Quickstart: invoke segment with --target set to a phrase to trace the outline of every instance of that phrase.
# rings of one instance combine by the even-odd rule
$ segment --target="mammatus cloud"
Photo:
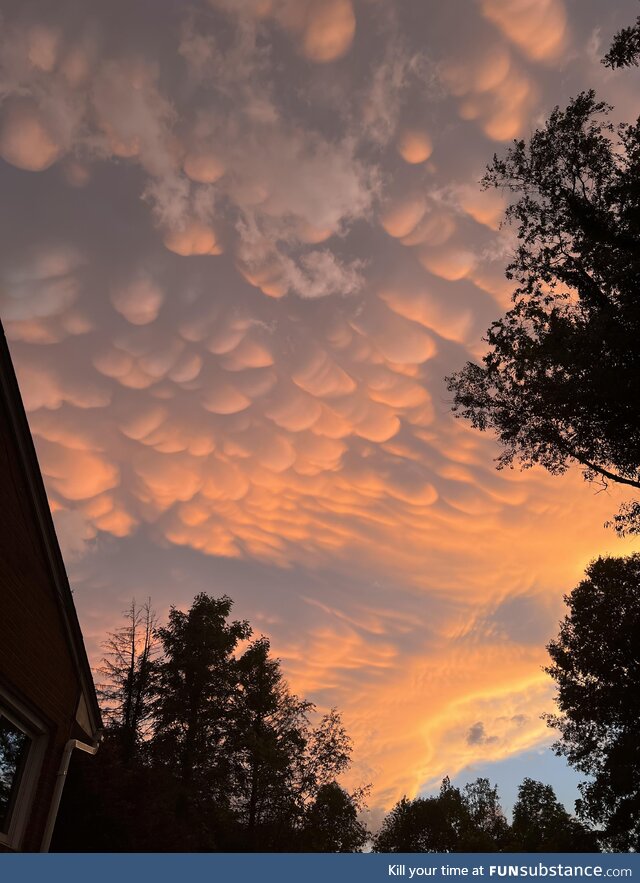
[[[566,50],[569,32],[566,8],[562,0],[543,0],[539,2],[532,0],[481,0],[480,4],[483,15],[497,27],[523,54],[536,61],[551,62],[558,60],[562,52]]]
[[[594,553],[630,549],[600,529],[614,502],[593,497],[578,477],[494,470],[492,441],[451,418],[443,377],[483,351],[482,332],[509,301],[502,270],[513,239],[499,227],[505,198],[478,188],[484,162],[503,141],[526,134],[538,114],[553,103],[559,65],[571,73],[573,25],[561,3],[470,1],[454,39],[443,4],[292,0],[213,0],[153,17],[124,3],[88,7],[86,26],[76,27],[70,7],[8,9],[0,52],[0,171],[10,222],[1,241],[0,304],[61,540],[74,570],[79,605],[94,649],[132,594],[153,595],[158,608],[187,603],[199,589],[231,593],[241,613],[270,635],[295,690],[343,710],[360,758],[355,777],[375,782],[375,806],[387,805],[467,766],[526,750],[548,739],[538,714],[550,706],[550,688],[541,668],[567,592]]]

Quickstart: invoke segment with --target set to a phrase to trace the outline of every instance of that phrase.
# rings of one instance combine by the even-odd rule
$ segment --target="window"
[[[0,833],[8,835],[12,813],[15,805],[32,740],[30,736],[8,718],[0,712]]]
[[[0,696],[0,843],[14,849],[19,849],[29,812],[39,773],[46,740],[44,729],[29,711],[22,708],[21,704],[4,702],[4,696]]]

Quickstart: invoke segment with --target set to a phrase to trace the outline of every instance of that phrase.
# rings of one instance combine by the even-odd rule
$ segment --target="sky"
[[[100,660],[100,645],[132,598],[151,600],[162,618],[172,603],[185,609],[200,590],[234,598],[234,614],[269,636],[292,689],[324,708],[338,706],[355,744],[351,784],[374,783],[370,803],[375,818],[402,796],[430,792],[444,776],[491,775],[512,795],[524,775],[557,780],[569,801],[576,781],[547,751],[553,736],[539,716],[553,709],[553,685],[542,669],[568,593],[597,554],[625,554],[635,547],[602,526],[625,497],[614,488],[598,494],[575,471],[555,478],[540,470],[495,470],[495,441],[452,417],[444,376],[482,357],[484,329],[508,308],[511,291],[503,271],[515,242],[513,230],[500,227],[505,197],[478,187],[485,165],[515,138],[528,136],[553,108],[589,86],[615,105],[618,119],[634,119],[640,111],[636,71],[610,72],[599,63],[614,32],[636,19],[634,0],[187,0],[34,0],[4,0],[0,36],[0,306],[90,657]]]

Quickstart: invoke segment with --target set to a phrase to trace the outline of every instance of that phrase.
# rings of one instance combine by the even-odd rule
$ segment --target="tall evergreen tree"
[[[230,804],[232,776],[232,749],[229,743],[232,726],[233,699],[237,684],[237,662],[234,654],[240,641],[249,638],[251,630],[247,621],[227,621],[233,602],[226,596],[216,599],[202,593],[197,595],[187,613],[171,606],[167,624],[156,631],[163,651],[157,667],[156,695],[150,749],[154,765],[171,775],[176,828],[180,831],[185,851],[223,849],[228,830],[235,822]]]
[[[307,712],[312,706],[289,693],[283,681],[279,661],[269,657],[270,643],[264,636],[252,643],[237,661],[238,687],[233,698],[233,731],[230,737],[234,754],[235,783],[233,788],[236,808],[250,848],[268,849],[282,830],[295,825],[298,809],[291,771],[297,758],[306,747]]]

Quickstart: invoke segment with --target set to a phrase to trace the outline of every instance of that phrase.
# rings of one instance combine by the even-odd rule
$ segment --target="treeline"
[[[199,594],[186,613],[172,606],[166,625],[158,624],[149,604],[141,608],[132,603],[125,625],[109,636],[106,659],[99,673],[105,683],[99,688],[107,725],[105,739],[95,758],[74,757],[51,847],[57,851],[361,851],[370,835],[358,817],[367,789],[349,793],[337,781],[350,766],[351,742],[335,709],[319,717],[313,705],[290,692],[265,637],[254,638],[248,621],[229,621],[232,600]]]
[[[458,789],[446,777],[437,795],[399,800],[373,837],[361,820],[367,788],[348,793],[338,782],[351,763],[351,742],[335,708],[320,717],[311,703],[291,693],[265,636],[254,638],[248,621],[230,620],[231,599],[198,594],[187,613],[172,606],[166,625],[160,625],[149,604],[129,607],[124,625],[108,636],[105,658],[97,674],[106,727],[105,739],[96,757],[75,753],[51,847],[57,851],[252,851],[359,852],[368,847],[379,852],[593,852],[602,845],[593,829],[569,815],[550,786],[525,778],[520,787],[511,825],[502,810],[496,787],[483,777]],[[588,636],[605,633],[598,645],[616,652],[597,656],[600,706],[595,708],[601,727],[606,720],[605,697],[624,696],[626,685],[621,670],[629,661],[620,643],[632,648],[640,634],[640,609],[635,592],[640,581],[640,556],[634,557],[632,571],[620,572],[617,560],[591,565],[589,576],[567,600],[571,609],[550,649],[561,697],[577,698],[575,678],[593,688],[595,672],[584,668],[595,656]],[[625,786],[632,794],[637,777],[631,767],[616,771],[611,765],[607,782],[597,776],[588,787],[598,802],[599,824],[612,807],[601,788],[620,797],[620,774],[629,773]],[[634,831],[634,812],[623,825],[623,808],[633,810],[633,803],[615,804],[617,843],[605,837],[614,829],[606,823],[599,833],[605,846],[625,848],[621,837]],[[567,717],[551,721],[579,748],[580,729]],[[582,764],[594,761],[594,751],[581,753]],[[599,754],[608,746],[600,731]],[[582,721],[598,736],[585,713]],[[634,710],[629,708],[628,722],[634,722]],[[614,756],[620,764],[625,756],[618,751]],[[614,614],[608,629],[604,620]]]
[[[386,817],[373,842],[373,851],[384,853],[407,852],[599,852],[599,843],[595,834],[571,816],[557,799],[551,786],[525,778],[519,788],[518,798],[513,811],[513,822],[509,824],[500,804],[497,789],[485,778],[479,778],[462,789],[452,786],[449,779],[444,778],[438,795],[410,800],[403,798]]]

